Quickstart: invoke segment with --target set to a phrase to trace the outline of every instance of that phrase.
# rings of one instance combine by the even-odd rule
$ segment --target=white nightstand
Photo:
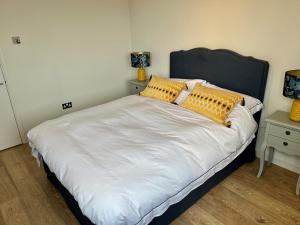
[[[292,156],[300,157],[300,123],[294,122],[289,119],[289,112],[277,111],[265,120],[267,124],[264,137],[261,148],[260,165],[259,171],[257,177],[259,178],[262,174],[264,168],[265,154],[266,150],[269,150],[269,164],[272,164],[274,149]],[[299,195],[300,183],[300,174],[299,176],[296,189],[296,194]]]
[[[129,80],[130,94],[136,94],[144,90],[147,85],[149,81],[150,80],[143,81],[139,81],[136,79],[132,79],[134,80]]]

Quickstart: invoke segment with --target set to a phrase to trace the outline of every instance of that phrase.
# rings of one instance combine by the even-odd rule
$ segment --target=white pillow
[[[183,104],[183,102],[188,96],[191,92],[190,90],[184,90],[180,92],[180,93],[174,102],[178,105],[181,105],[182,102]]]
[[[263,107],[263,103],[260,100],[250,96],[246,95],[243,94],[245,101],[245,105],[249,110],[252,114],[253,115],[258,112],[262,110],[264,106]]]

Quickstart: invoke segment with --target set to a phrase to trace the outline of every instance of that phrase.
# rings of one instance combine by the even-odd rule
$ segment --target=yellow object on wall
[[[289,118],[294,121],[296,122],[300,122],[300,99],[296,100],[294,100],[292,106]]]

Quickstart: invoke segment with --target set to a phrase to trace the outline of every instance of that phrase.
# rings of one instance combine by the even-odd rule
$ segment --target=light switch
[[[12,43],[16,45],[19,44],[21,44],[21,41],[20,36],[12,36],[11,39],[12,39]]]

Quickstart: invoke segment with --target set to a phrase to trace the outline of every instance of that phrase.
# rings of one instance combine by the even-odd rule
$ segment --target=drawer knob
[[[290,131],[286,131],[285,133],[286,135],[290,135],[292,133]]]
[[[136,88],[137,89],[138,89],[137,85]]]
[[[287,142],[283,142],[284,147],[285,146],[288,146],[288,143]]]

